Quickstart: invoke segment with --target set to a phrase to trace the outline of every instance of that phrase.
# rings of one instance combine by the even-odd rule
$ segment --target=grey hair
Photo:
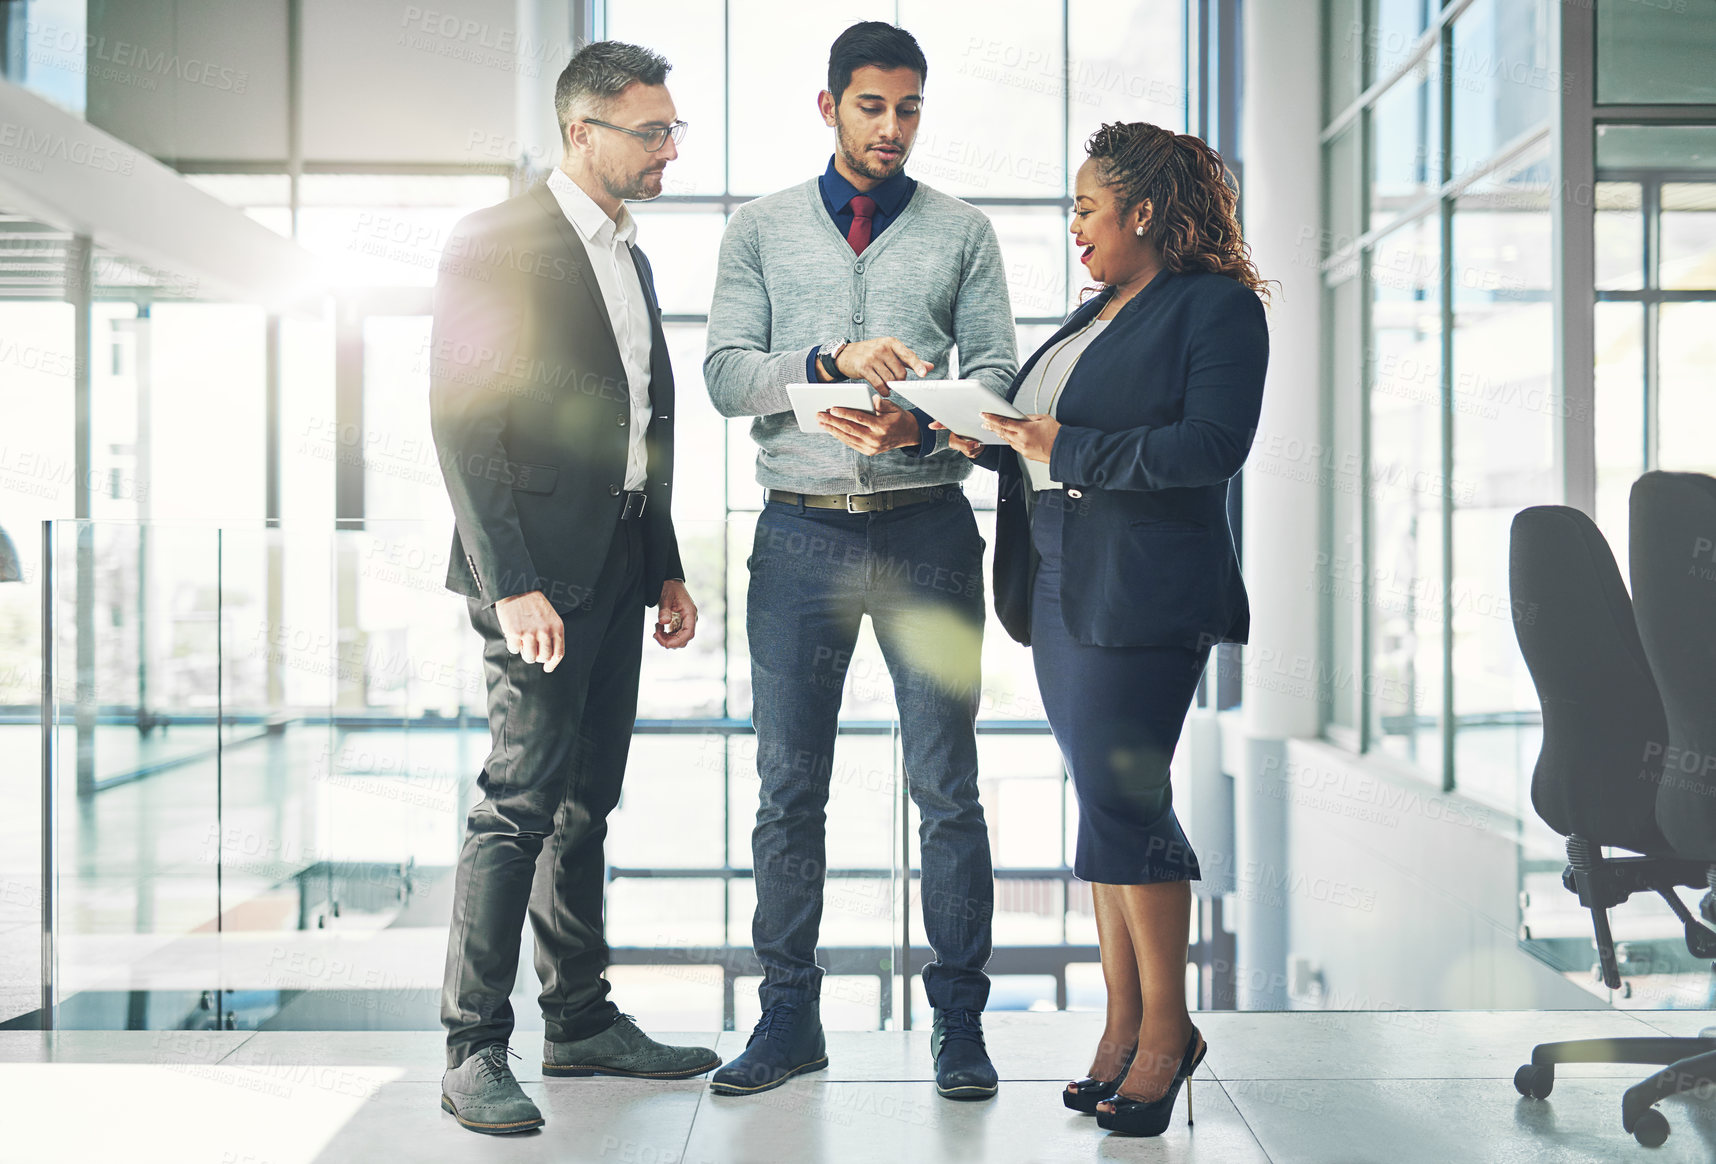
[[[602,115],[610,102],[636,80],[651,86],[662,85],[672,66],[664,57],[649,49],[619,41],[604,40],[589,43],[576,52],[558,78],[555,90],[555,107],[563,146],[569,122],[577,115]]]

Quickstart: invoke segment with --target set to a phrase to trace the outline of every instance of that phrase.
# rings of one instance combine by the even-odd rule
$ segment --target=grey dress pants
[[[533,927],[546,1035],[553,1041],[575,1040],[603,1030],[618,1016],[603,975],[609,960],[603,914],[607,817],[618,801],[635,720],[644,626],[642,521],[617,521],[602,572],[585,605],[562,613],[566,635],[565,657],[551,674],[508,651],[495,610],[468,599],[472,624],[483,636],[491,751],[477,780],[483,797],[470,811],[457,870],[441,1007],[450,1067],[489,1044],[509,1040],[514,1024],[511,1003],[526,915]]]

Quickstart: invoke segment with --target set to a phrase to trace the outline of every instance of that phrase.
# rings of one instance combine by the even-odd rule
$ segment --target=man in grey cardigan
[[[909,400],[880,399],[874,414],[836,408],[822,415],[823,434],[798,431],[787,386],[835,379],[866,381],[885,398],[889,379],[943,376],[956,346],[961,373],[1004,395],[1016,371],[1014,327],[1000,250],[991,224],[980,210],[907,177],[903,169],[918,127],[926,64],[914,37],[890,24],[867,21],[847,29],[834,43],[819,109],[836,134],[836,150],[823,176],[749,203],[734,213],[723,238],[704,371],[711,398],[723,416],[752,416],[759,482],[767,492],[751,555],[747,618],[761,800],[752,841],[757,904],[752,934],[764,974],[761,1018],[745,1051],[711,1080],[717,1095],[752,1094],[828,1064],[818,1005],[822,971],[814,958],[823,903],[824,825],[843,684],[864,614],[870,615],[894,685],[909,789],[920,811],[925,932],[936,956],[922,972],[935,1017],[931,1043],[940,1095],[960,1099],[989,1099],[997,1089],[980,1022],[989,987],[993,878],[986,826],[978,798],[975,732],[983,619],[982,540],[961,487],[970,464]]]

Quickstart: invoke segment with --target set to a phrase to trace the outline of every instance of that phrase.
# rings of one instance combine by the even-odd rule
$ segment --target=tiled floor
[[[1101,1020],[1093,1014],[997,1014],[988,1016],[989,1044],[1005,1083],[995,1102],[958,1104],[939,1100],[931,1088],[926,1033],[830,1033],[831,1069],[750,1099],[714,1097],[703,1080],[664,1084],[605,1079],[542,1081],[532,1038],[519,1034],[519,1077],[548,1117],[543,1132],[491,1139],[465,1132],[438,1108],[441,1040],[435,1032],[0,1032],[0,1161],[294,1162],[587,1161],[640,1164],[857,1161],[1027,1163],[1101,1159],[1329,1164],[1578,1161],[1708,1161],[1716,1157],[1716,1103],[1688,1096],[1663,1102],[1673,1132],[1661,1149],[1643,1149],[1618,1125],[1621,1092],[1649,1068],[1581,1065],[1562,1069],[1548,1100],[1521,1100],[1510,1079],[1536,1042],[1562,1038],[1694,1033],[1716,1021],[1714,1012],[1543,1012],[1393,1012],[1208,1013],[1197,1017],[1212,1049],[1195,1080],[1196,1127],[1187,1128],[1183,1099],[1168,1133],[1151,1141],[1112,1136],[1059,1104],[1058,1085],[1081,1071]],[[672,1035],[737,1053],[744,1033]]]

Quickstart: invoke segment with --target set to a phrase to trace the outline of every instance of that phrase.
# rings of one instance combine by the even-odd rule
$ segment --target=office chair
[[[5,529],[0,527],[0,582],[22,581],[22,569],[17,551]]]
[[[1630,501],[1630,569],[1638,629],[1664,704],[1669,736],[1663,782],[1657,798],[1656,819],[1665,837],[1677,853],[1716,862],[1716,478],[1694,473],[1649,472],[1633,483]]]
[[[1688,948],[1698,957],[1716,957],[1716,933],[1698,922],[1675,893],[1675,886],[1709,886],[1709,862],[1676,852],[1657,824],[1657,802],[1669,736],[1664,708],[1615,559],[1600,531],[1583,513],[1565,506],[1540,506],[1521,511],[1512,523],[1509,572],[1514,630],[1542,706],[1543,740],[1532,781],[1532,804],[1545,822],[1565,837],[1568,862],[1562,882],[1591,913],[1603,982],[1615,990],[1621,983],[1607,911],[1637,893],[1654,892],[1663,897],[1684,924]],[[1576,1040],[1539,1044],[1513,1081],[1521,1095],[1540,1099],[1550,1095],[1557,1063],[1598,1062],[1667,1065],[1716,1050],[1716,1040],[1663,1037]],[[1646,1083],[1629,1091],[1622,1107],[1622,1126],[1646,1146],[1659,1146],[1669,1134],[1667,1119],[1651,1105],[1672,1087],[1649,1098]],[[1604,856],[1604,847],[1625,849],[1640,856]]]
[[[1716,479],[1701,474],[1648,472],[1633,484],[1630,499],[1630,566],[1636,622],[1667,714],[1668,738],[1656,808],[1657,823],[1676,855],[1705,861],[1709,886],[1699,908],[1705,919],[1716,920]],[[1623,1106],[1642,1111],[1662,1097],[1716,1082],[1716,1039],[1687,1039],[1687,1056],[1629,1090]]]

